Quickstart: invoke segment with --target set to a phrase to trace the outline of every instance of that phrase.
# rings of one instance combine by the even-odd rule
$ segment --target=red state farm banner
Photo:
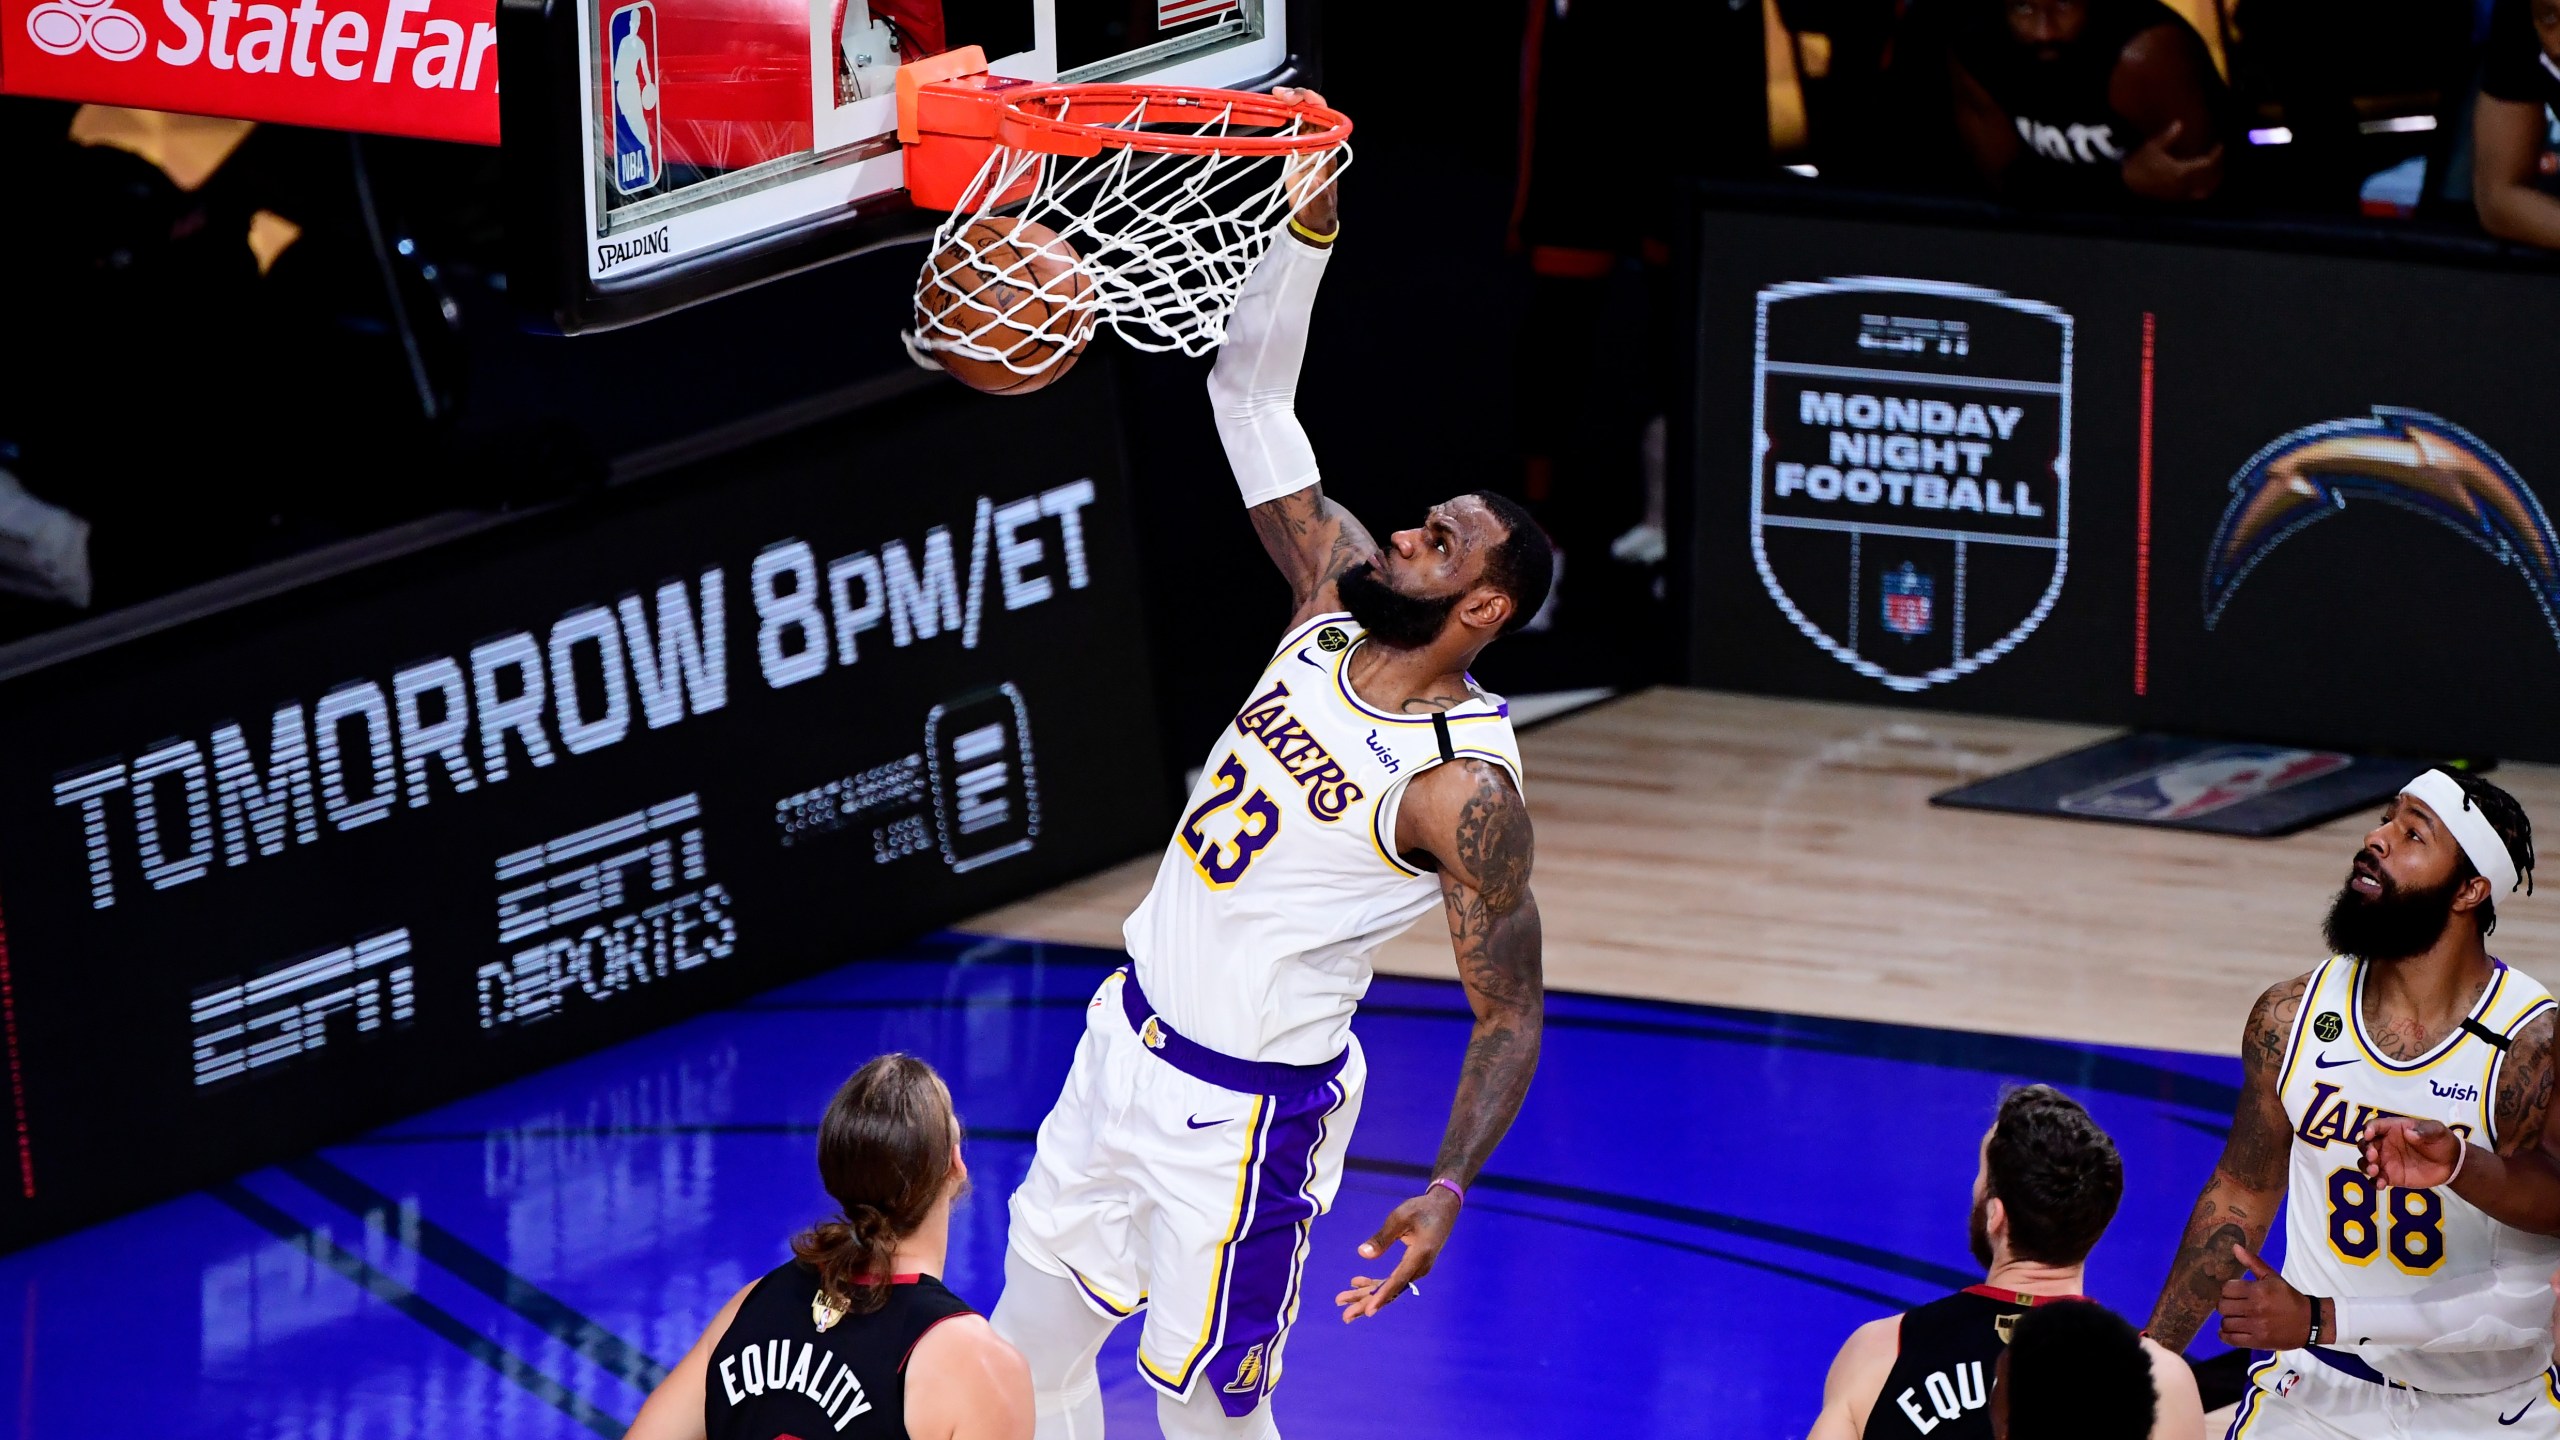
[[[0,0],[0,91],[96,103],[495,145],[499,138],[495,0],[291,0],[243,4],[241,0]]]

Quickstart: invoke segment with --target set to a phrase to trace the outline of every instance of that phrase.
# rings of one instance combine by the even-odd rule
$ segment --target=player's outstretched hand
[[[2428,1189],[2449,1183],[2465,1141],[2436,1120],[2390,1117],[2374,1120],[2361,1143],[2364,1173],[2379,1184],[2397,1188]]]
[[[2223,1285],[2219,1307],[2222,1318],[2220,1338],[2234,1348],[2273,1351],[2298,1348],[2309,1342],[2312,1315],[2311,1303],[2252,1251],[2236,1243],[2231,1249],[2244,1267],[2245,1275]]]
[[[1317,235],[1330,236],[1338,231],[1338,187],[1335,182],[1342,164],[1339,151],[1325,153],[1321,158],[1302,156],[1292,159],[1283,182],[1293,202],[1293,214],[1299,225]],[[1311,89],[1279,86],[1272,91],[1273,98],[1284,104],[1306,103],[1322,107],[1326,103],[1322,94]]]
[[[1350,1286],[1335,1297],[1346,1323],[1371,1316],[1411,1288],[1413,1283],[1431,1270],[1455,1223],[1459,1202],[1443,1188],[1434,1187],[1396,1207],[1374,1235],[1358,1248],[1362,1259],[1379,1259],[1399,1240],[1406,1249],[1391,1273],[1383,1279],[1355,1275]]]

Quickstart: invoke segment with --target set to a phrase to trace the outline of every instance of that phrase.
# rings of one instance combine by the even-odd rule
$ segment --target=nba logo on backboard
[[[657,185],[663,165],[659,54],[653,6],[646,0],[638,0],[611,12],[607,24],[606,59],[610,70],[606,97],[613,138],[612,182],[618,194],[633,195]]]
[[[1751,545],[1763,587],[1798,632],[1833,659],[1897,692],[1910,693],[1954,681],[2000,659],[2032,635],[2058,600],[2067,566],[2074,321],[2051,305],[1975,286],[1920,279],[1861,276],[1771,285],[1758,295]]]
[[[1882,580],[1882,623],[1888,632],[1908,637],[1924,636],[1931,631],[1933,618],[1934,579],[1919,573],[1910,562],[1905,562],[1899,569],[1886,573]]]

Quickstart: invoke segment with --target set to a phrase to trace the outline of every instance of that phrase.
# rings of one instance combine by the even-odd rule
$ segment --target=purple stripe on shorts
[[[1295,1301],[1303,1239],[1318,1209],[1313,1195],[1315,1158],[1329,1120],[1345,1099],[1338,1084],[1328,1082],[1319,1089],[1271,1101],[1273,1109],[1244,1232],[1230,1248],[1220,1342],[1204,1373],[1206,1383],[1216,1386],[1224,1412],[1233,1419],[1250,1415],[1271,1387],[1290,1311]]]

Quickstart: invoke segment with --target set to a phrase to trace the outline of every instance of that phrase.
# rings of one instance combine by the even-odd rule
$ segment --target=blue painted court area
[[[22,1437],[135,1435],[314,1440],[617,1435],[726,1296],[779,1260],[789,1233],[827,1208],[814,1171],[814,1123],[842,1077],[874,1052],[910,1049],[942,1068],[968,1121],[976,1191],[956,1221],[949,1283],[985,1310],[998,1298],[1007,1196],[1029,1162],[1031,1136],[1064,1077],[1090,992],[1119,956],[1081,948],[946,935],[779,990],[273,1169],[0,1260],[0,1422]],[[1457,985],[1386,978],[1373,988],[1359,1024],[1372,1077],[1340,1202],[1316,1227],[1307,1308],[1290,1344],[1277,1415],[1291,1437],[1639,1435],[1801,1436],[1833,1348],[1854,1324],[1978,1279],[1964,1240],[1975,1147],[2004,1084],[2041,1079],[2082,1097],[2125,1150],[2125,1207],[2091,1268],[2094,1294],[2141,1320],[2219,1144],[2239,1078],[2236,1060],[1562,994],[1551,997],[1544,1062],[1535,1089],[1423,1295],[1346,1329],[1328,1305],[1376,1222],[1427,1177],[1469,1025]],[[1104,1381],[1115,1434],[1153,1435],[1153,1396],[1132,1370],[1133,1324],[1104,1353]]]

